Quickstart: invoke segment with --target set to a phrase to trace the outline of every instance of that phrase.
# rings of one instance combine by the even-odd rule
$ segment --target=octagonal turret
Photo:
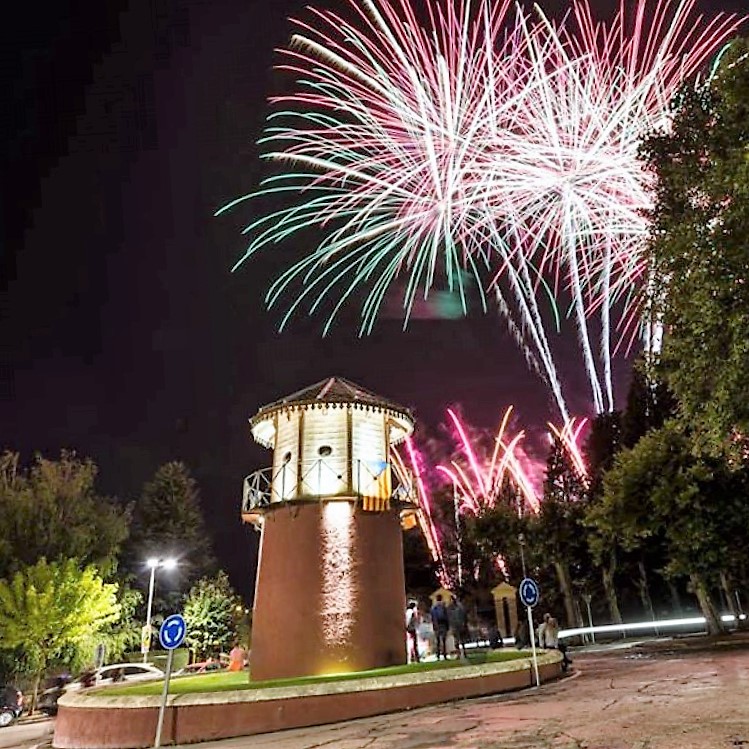
[[[253,437],[259,443],[273,450],[272,468],[256,472],[246,479],[243,503],[243,519],[257,523],[264,509],[276,503],[329,499],[350,499],[361,504],[362,509],[369,511],[386,511],[393,500],[409,504],[414,491],[408,475],[392,448],[404,440],[413,430],[413,419],[409,410],[342,378],[332,377],[261,408],[250,421]]]

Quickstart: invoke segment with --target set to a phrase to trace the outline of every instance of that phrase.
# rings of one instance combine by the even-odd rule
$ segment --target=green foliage
[[[186,643],[198,659],[214,655],[223,650],[228,650],[237,638],[236,623],[237,606],[241,607],[241,601],[230,586],[227,575],[221,570],[215,577],[201,579],[191,589],[185,602],[184,615],[187,627]]]
[[[578,623],[574,600],[574,588],[585,587],[591,568],[584,532],[583,521],[587,499],[587,488],[582,478],[577,472],[566,449],[556,438],[552,443],[548,457],[543,501],[539,513],[529,520],[529,541],[540,576],[546,575],[547,590],[558,589],[565,611],[565,617],[568,627]],[[556,575],[556,586],[551,583]]]
[[[501,577],[494,561],[500,553],[504,559],[508,573],[515,582],[519,581],[522,574],[519,536],[527,531],[526,517],[519,517],[517,510],[509,502],[500,500],[492,507],[485,507],[475,518],[466,518],[465,529],[466,547],[475,549],[473,556],[478,560],[485,560],[482,568],[487,568],[487,585],[496,584]]]
[[[568,562],[577,565],[584,555],[583,549],[584,537],[581,531],[586,498],[586,487],[573,465],[567,452],[556,438],[552,443],[547,461],[546,478],[544,484],[544,495],[540,511],[533,521],[531,527],[534,548],[539,556],[548,561]]]
[[[135,615],[142,598],[141,594],[125,585],[119,585],[117,593],[117,602],[119,609],[119,616],[116,620],[109,622],[79,642],[70,644],[56,656],[55,661],[65,665],[69,669],[73,671],[83,670],[91,666],[98,646],[104,646],[105,662],[129,660],[124,657],[127,652],[140,650],[140,632],[143,622]]]
[[[30,470],[26,472],[19,466],[19,454],[7,452],[0,456],[0,505],[3,509],[3,521],[0,525],[0,577],[9,577],[26,566],[35,564],[41,557],[56,560],[75,557],[83,564],[95,564],[102,576],[109,577],[116,569],[118,552],[128,533],[129,513],[115,503],[98,494],[95,487],[97,468],[91,460],[80,460],[71,452],[63,451],[59,460],[49,460],[37,455]]]
[[[603,491],[603,475],[613,465],[614,457],[621,447],[622,433],[622,418],[619,412],[599,414],[591,423],[590,430],[585,446],[585,452],[586,462],[589,474],[588,497],[599,496]]]
[[[606,526],[609,533],[616,534],[624,549],[634,549],[656,537],[662,539],[666,555],[665,573],[670,577],[697,576],[708,583],[717,582],[720,573],[746,553],[739,539],[745,539],[749,525],[749,481],[746,470],[734,471],[722,458],[706,455],[695,455],[691,435],[683,430],[677,421],[669,421],[660,429],[649,433],[633,448],[622,453],[606,477],[604,502],[594,517],[595,523]]]
[[[626,407],[621,419],[621,447],[633,447],[641,437],[651,430],[660,428],[667,420],[675,415],[677,407],[675,398],[656,367],[648,365],[644,359],[637,359],[632,369],[632,377],[628,391]]]
[[[14,683],[22,687],[22,680],[29,674],[33,672],[33,666],[29,662],[23,650],[17,647],[12,649],[0,647],[0,684]]]
[[[185,588],[200,577],[214,573],[216,565],[201,509],[199,490],[187,467],[182,462],[170,462],[160,467],[151,481],[146,483],[134,507],[132,536],[127,548],[127,566],[134,573],[142,572],[145,560],[153,556],[179,558],[179,569],[168,577],[161,574],[153,611],[164,611],[175,608],[178,596],[165,596],[167,579],[180,579]]]
[[[118,604],[120,608],[120,615],[117,620],[106,625],[96,634],[96,641],[104,645],[108,662],[119,661],[126,652],[140,648],[140,635],[142,622],[137,616],[137,611],[143,599],[142,594],[138,591],[123,585],[118,592]]]
[[[653,273],[662,286],[654,292],[666,329],[661,365],[667,382],[679,400],[681,417],[693,432],[697,450],[718,453],[749,433],[749,265],[749,48],[746,42],[736,42],[723,59],[713,83],[696,91],[685,90],[675,109],[673,123],[668,132],[651,136],[642,152],[656,179],[656,197],[650,246]]]
[[[120,607],[116,599],[117,585],[104,583],[93,565],[81,569],[77,560],[70,559],[51,563],[42,558],[34,565],[14,574],[10,580],[0,580],[0,630],[3,634],[3,643],[6,648],[19,648],[28,660],[29,668],[37,674],[37,680],[52,660],[71,648],[82,650],[92,646],[94,637],[105,627],[117,621],[120,615]]]

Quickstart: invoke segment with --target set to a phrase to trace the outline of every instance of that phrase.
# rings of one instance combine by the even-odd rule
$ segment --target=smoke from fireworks
[[[596,412],[613,408],[611,365],[611,312],[618,302],[622,312],[619,341],[632,333],[638,291],[645,273],[642,245],[647,226],[641,210],[649,206],[647,179],[636,156],[644,132],[666,121],[669,101],[680,84],[696,74],[742,23],[738,17],[719,14],[708,22],[694,15],[695,0],[638,1],[630,21],[623,4],[611,23],[595,23],[587,0],[574,3],[566,24],[554,25],[539,10],[533,16],[503,0],[435,0],[427,5],[427,21],[422,25],[410,0],[340,0],[347,14],[311,9],[310,23],[299,21],[282,65],[298,81],[295,93],[273,99],[275,109],[263,139],[267,157],[286,170],[266,180],[259,191],[231,202],[220,213],[250,198],[275,196],[288,201],[282,209],[261,214],[244,230],[251,238],[242,262],[260,249],[282,243],[315,226],[321,237],[317,246],[283,272],[268,292],[269,306],[294,293],[281,325],[306,304],[312,314],[328,305],[327,331],[343,305],[363,290],[361,333],[369,332],[396,278],[404,278],[403,315],[407,323],[417,297],[445,287],[457,295],[465,312],[468,285],[479,288],[483,308],[493,298],[530,364],[549,385],[564,422],[569,417],[546,328],[549,308],[558,326],[564,307],[574,316]],[[591,338],[594,317],[600,317],[598,347]]]

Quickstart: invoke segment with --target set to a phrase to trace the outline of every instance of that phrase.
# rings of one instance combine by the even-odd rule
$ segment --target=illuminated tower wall
[[[404,618],[405,603],[401,519],[403,503],[392,498],[404,477],[394,470],[390,449],[413,429],[409,412],[345,380],[332,378],[260,410],[251,422],[254,439],[273,449],[272,470],[254,473],[246,482],[242,517],[262,528],[253,617],[251,667],[253,680],[362,670],[405,663]]]

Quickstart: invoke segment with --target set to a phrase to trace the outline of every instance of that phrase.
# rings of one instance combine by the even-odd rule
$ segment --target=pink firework
[[[647,212],[651,205],[649,178],[638,155],[644,135],[668,124],[670,104],[683,83],[692,81],[743,22],[737,15],[718,14],[709,21],[695,13],[696,0],[639,0],[630,13],[622,0],[615,18],[607,23],[596,22],[588,0],[575,0],[568,21],[557,26],[540,14],[541,22],[526,27],[526,53],[532,61],[532,75],[527,82],[524,116],[518,129],[500,133],[496,145],[498,188],[491,194],[494,215],[504,215],[515,233],[521,225],[522,243],[521,264],[532,260],[539,274],[546,276],[558,295],[561,282],[569,291],[596,412],[614,408],[611,369],[610,309],[620,300],[624,309],[620,343],[631,339],[632,323],[639,319],[638,294],[647,273],[644,245],[648,229]],[[590,337],[591,316],[600,309],[600,357]]]
[[[477,514],[482,510],[494,506],[505,483],[509,482],[533,511],[538,511],[538,498],[532,484],[523,467],[523,457],[520,453],[520,444],[524,436],[522,431],[512,437],[508,432],[508,425],[513,409],[511,405],[504,413],[494,440],[493,451],[484,455],[478,455],[461,420],[453,409],[448,409],[447,413],[455,430],[456,441],[466,461],[452,460],[449,466],[438,465],[436,469],[451,481],[459,499],[461,511]]]
[[[438,565],[437,574],[441,584],[446,585],[449,578],[444,560],[441,539],[433,517],[431,496],[427,483],[424,479],[424,461],[410,436],[407,436],[405,443],[411,471],[406,470],[404,460],[396,450],[394,456],[397,463],[402,469],[403,475],[413,475],[415,479],[419,506],[417,514],[418,523],[424,537],[433,560]]]
[[[588,419],[579,419],[573,418],[569,420],[560,428],[549,422],[548,425],[552,439],[556,439],[567,453],[577,474],[584,483],[587,483],[588,475],[588,471],[580,449],[579,443],[581,434],[588,422]]]

